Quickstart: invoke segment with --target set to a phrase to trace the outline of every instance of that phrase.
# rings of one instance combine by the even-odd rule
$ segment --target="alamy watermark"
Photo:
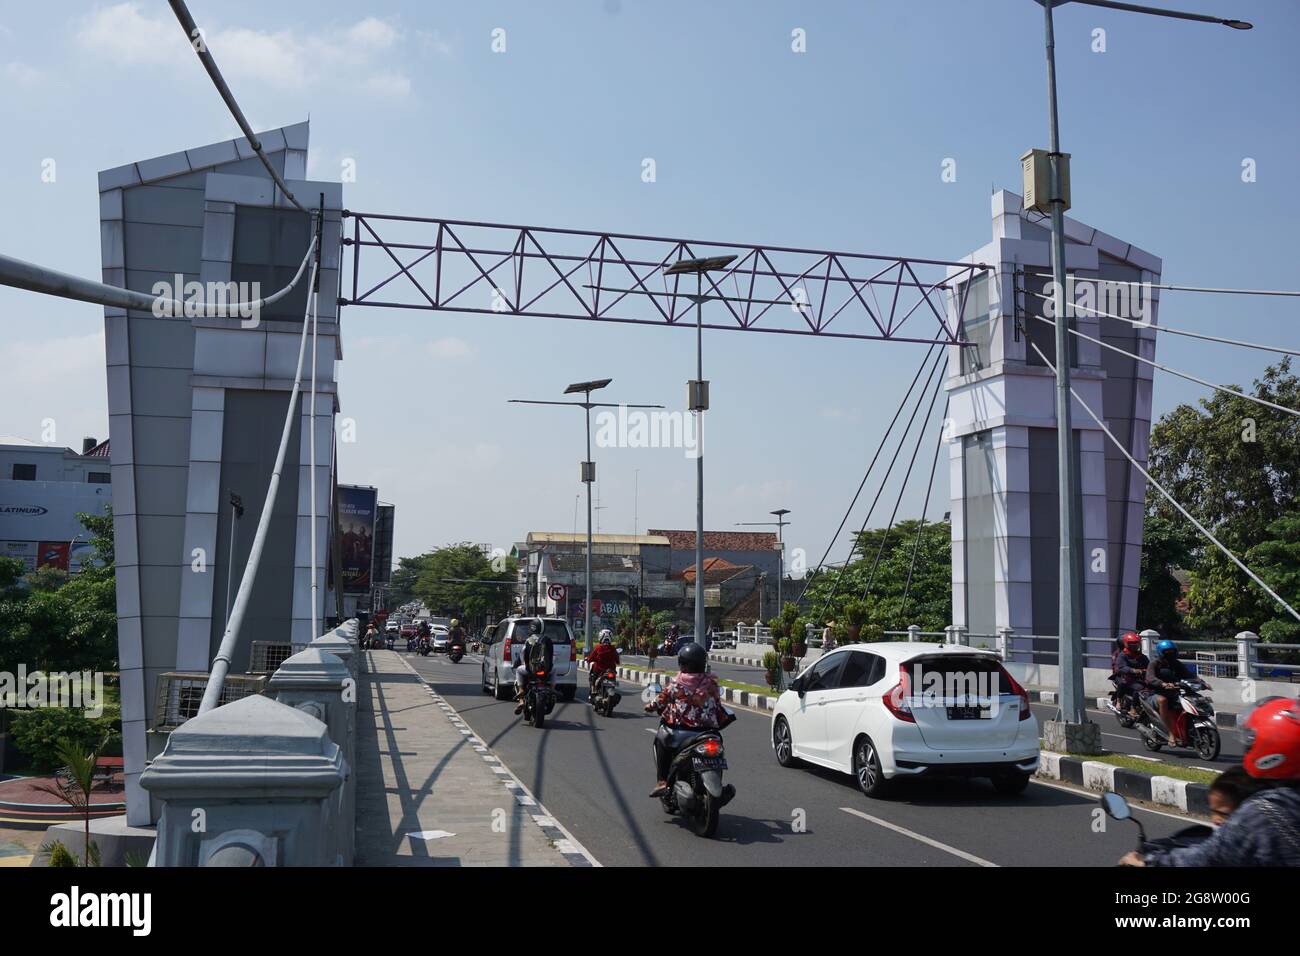
[[[151,311],[155,318],[177,318],[216,317],[239,318],[243,329],[256,328],[260,322],[261,289],[260,282],[185,281],[183,274],[176,274],[173,281],[161,280],[152,284],[151,293],[155,298]]]
[[[683,450],[687,458],[698,458],[702,453],[701,435],[693,413],[686,411],[654,410],[649,412],[619,404],[617,411],[602,411],[596,414],[596,446],[603,448],[678,448]]]
[[[1147,324],[1153,312],[1152,284],[1148,282],[1128,282],[1085,278],[1080,279],[1068,274],[1064,290],[1065,310],[1068,317],[1095,317],[1102,313]],[[1058,287],[1054,280],[1047,283],[1043,293],[1045,318],[1056,319],[1056,295]]]
[[[65,708],[83,711],[87,717],[96,718],[102,716],[104,709],[104,681],[102,672],[62,672],[28,671],[25,664],[19,664],[16,672],[0,671],[0,708],[34,709],[41,708]]]

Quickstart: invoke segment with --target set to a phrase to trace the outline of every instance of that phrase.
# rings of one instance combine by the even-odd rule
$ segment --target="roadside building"
[[[45,445],[18,437],[0,436],[0,555],[21,559],[27,571],[46,565],[75,573],[90,556],[91,546],[85,529],[77,517],[77,513],[104,514],[112,504],[109,442],[84,438],[81,451],[57,445]]]

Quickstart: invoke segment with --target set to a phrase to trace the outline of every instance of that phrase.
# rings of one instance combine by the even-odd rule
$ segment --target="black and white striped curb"
[[[1059,781],[1099,792],[1112,791],[1125,797],[1175,809],[1188,814],[1208,816],[1210,811],[1208,802],[1209,786],[1158,774],[1129,769],[1100,761],[1094,761],[1047,751],[1041,751],[1036,776],[1046,779]]]
[[[1036,691],[1032,690],[1028,692],[1031,702],[1037,702],[1045,704],[1058,704],[1060,694],[1056,691]],[[1230,712],[1216,712],[1216,725],[1224,728],[1235,729],[1238,725],[1238,714]],[[1096,710],[1106,714],[1110,714],[1107,705],[1109,698],[1105,696],[1092,699]]]
[[[720,695],[724,701],[743,707],[765,712],[775,711],[776,696],[720,686]],[[642,686],[657,682],[667,675],[660,671],[653,672],[621,665],[615,669],[619,679]],[[580,661],[579,666],[581,670],[590,670],[590,665]]]
[[[715,662],[762,668],[763,664],[761,658],[755,658],[729,654],[725,654],[710,652],[709,659]]]
[[[599,863],[536,799],[527,788],[472,730],[455,709],[443,699],[421,674],[403,657],[398,659],[416,678],[452,724],[488,765],[511,797],[528,815],[567,862],[574,866],[599,867]]]

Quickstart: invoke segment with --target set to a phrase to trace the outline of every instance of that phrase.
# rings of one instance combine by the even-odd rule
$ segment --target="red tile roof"
[[[776,533],[771,532],[729,532],[705,531],[703,538],[703,547],[708,550],[747,551],[772,551],[777,541]],[[648,530],[648,534],[666,537],[669,541],[670,547],[675,550],[695,550],[695,531],[675,530]]]

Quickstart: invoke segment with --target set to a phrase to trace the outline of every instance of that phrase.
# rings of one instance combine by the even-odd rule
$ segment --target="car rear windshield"
[[[1003,694],[1013,693],[1005,678],[1005,673],[997,660],[988,657],[945,655],[941,657],[926,657],[909,661],[907,665],[911,679],[912,693],[917,694],[931,691],[948,696]]]
[[[566,623],[561,620],[543,620],[543,631],[545,635],[550,637],[554,645],[570,645],[570,636]],[[526,639],[528,634],[528,626],[531,619],[519,619],[515,634],[521,639]]]

